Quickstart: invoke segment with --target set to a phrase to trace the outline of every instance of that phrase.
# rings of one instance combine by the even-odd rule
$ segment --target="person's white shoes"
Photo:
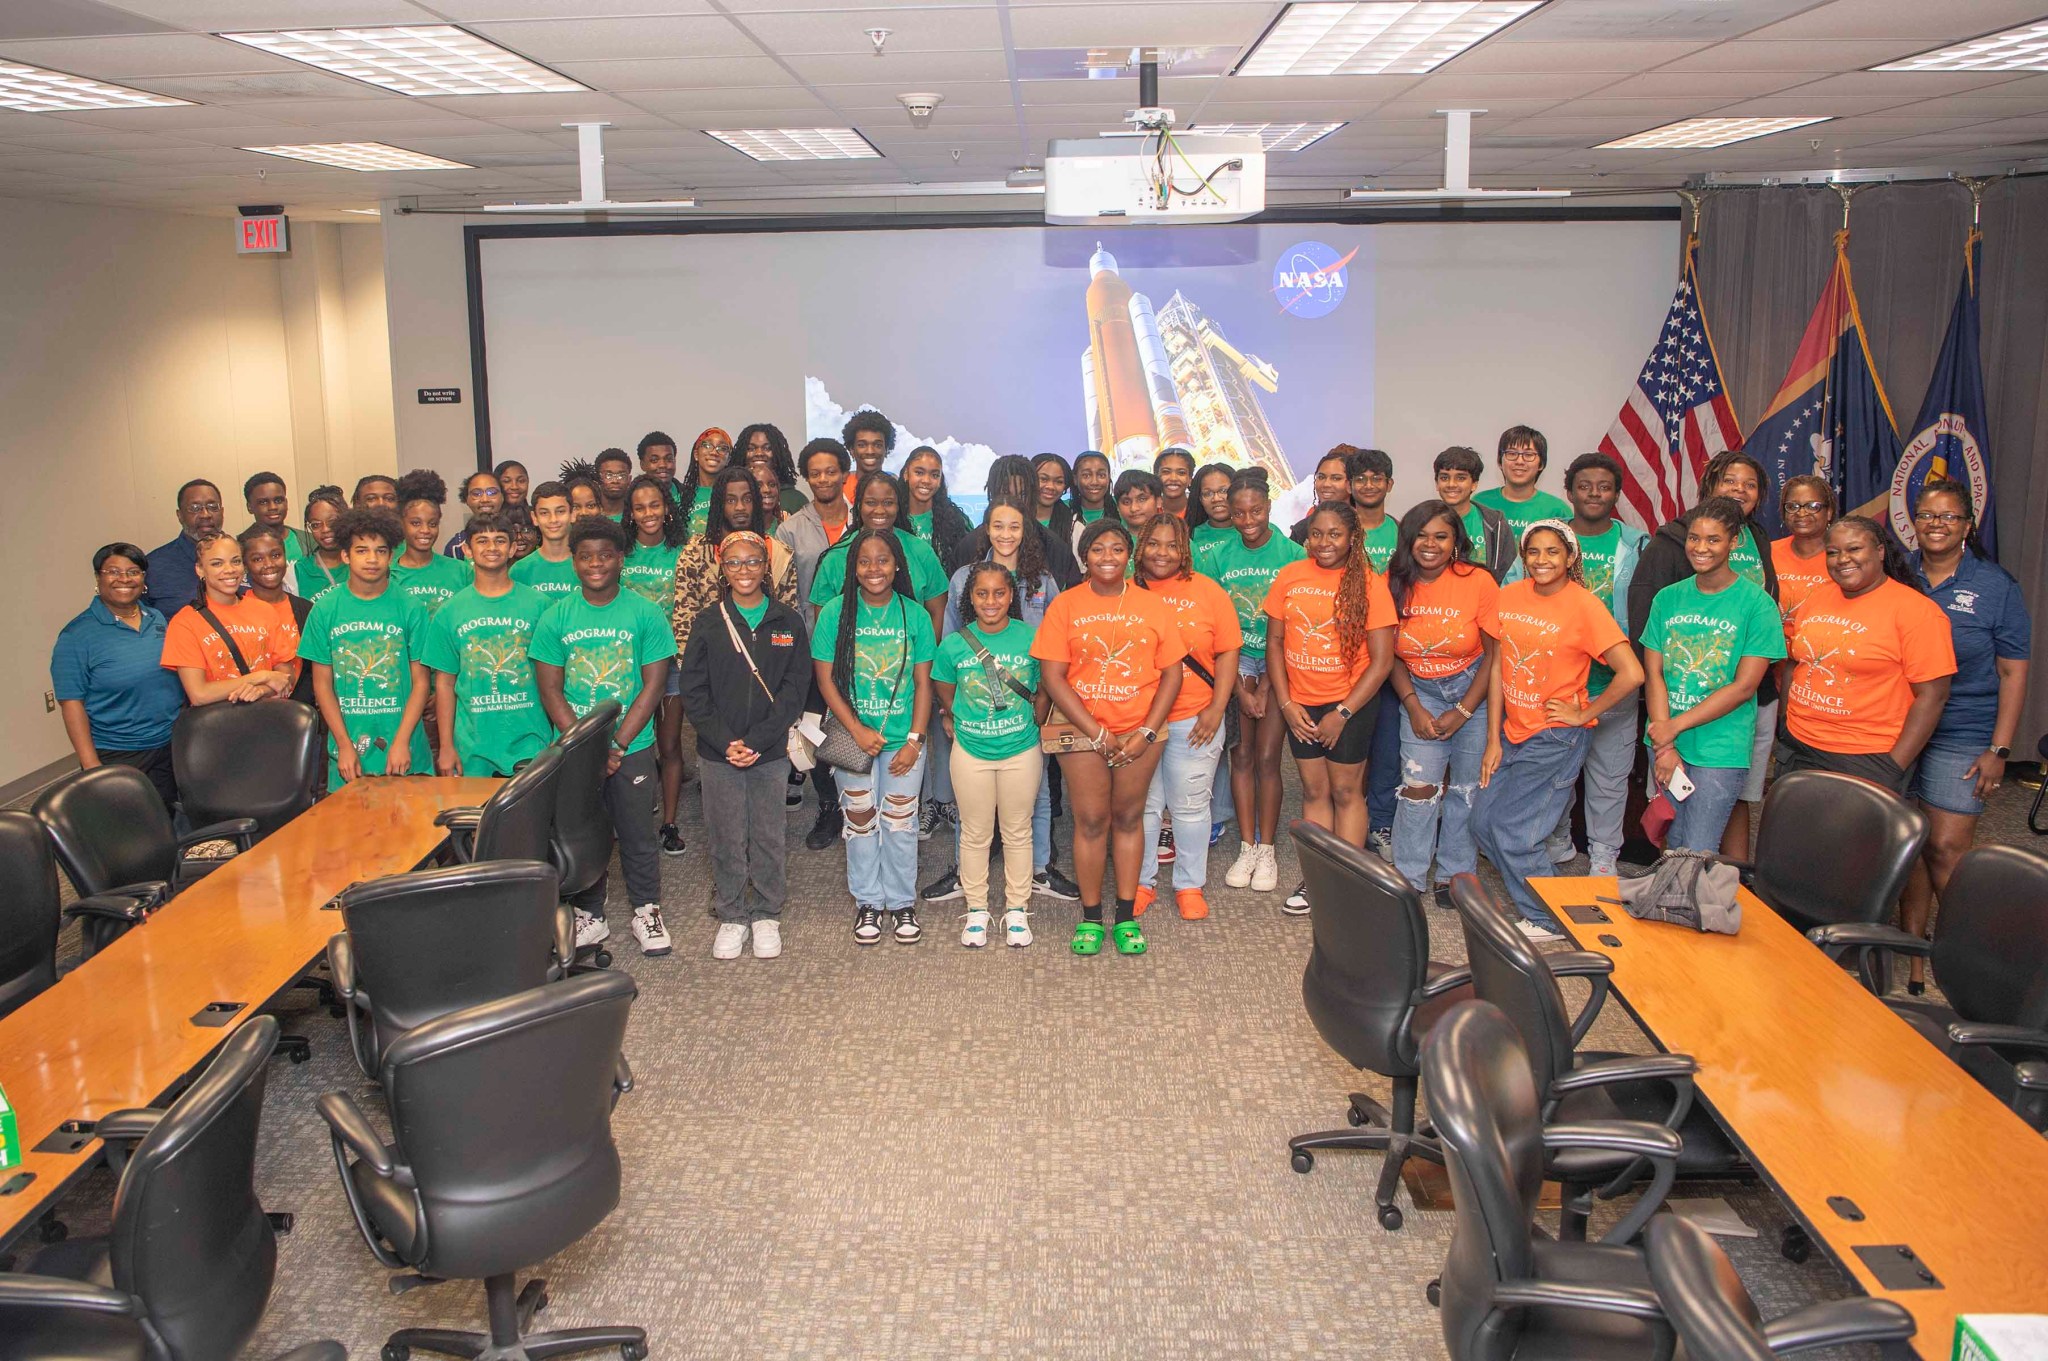
[[[1018,948],[1027,947],[1032,944],[1033,937],[1029,924],[1027,910],[1019,908],[1011,908],[1004,913],[1005,942],[1008,946]]]
[[[754,958],[762,960],[778,958],[782,951],[782,945],[778,919],[762,918],[754,920],[751,925],[752,949]]]
[[[747,925],[739,922],[723,922],[717,928],[712,950],[712,957],[716,960],[732,960],[740,957],[748,935]]]
[[[1258,855],[1250,877],[1250,888],[1257,892],[1270,892],[1276,889],[1278,880],[1277,855],[1275,847],[1269,844],[1261,844],[1256,849]]]
[[[1393,862],[1392,829],[1381,828],[1369,832],[1366,848],[1390,866]]]
[[[633,932],[640,945],[643,955],[651,957],[665,956],[671,952],[672,945],[658,904],[649,903],[635,907],[633,914]]]
[[[961,946],[969,948],[979,948],[987,945],[990,914],[985,908],[966,912],[960,938]]]
[[[575,943],[578,950],[598,945],[610,937],[610,929],[608,923],[602,915],[589,913],[581,909],[575,909]]]
[[[1240,854],[1224,874],[1224,882],[1230,888],[1245,889],[1251,882],[1252,876],[1259,859],[1257,846],[1240,842]]]
[[[1563,935],[1527,918],[1517,919],[1516,927],[1524,937],[1534,943],[1541,944],[1555,942],[1564,939]]]

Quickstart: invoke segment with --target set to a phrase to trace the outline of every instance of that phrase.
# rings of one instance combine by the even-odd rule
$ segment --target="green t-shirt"
[[[696,486],[693,491],[688,515],[689,537],[702,537],[708,530],[708,514],[711,502],[712,490],[709,486]]]
[[[894,531],[904,551],[912,587],[917,600],[923,602],[946,595],[950,581],[933,550],[922,540],[899,529]],[[840,541],[820,554],[809,598],[811,604],[820,607],[841,596],[846,580],[848,554],[854,534],[843,534]]]
[[[293,593],[312,601],[328,589],[346,582],[349,574],[346,559],[331,570],[322,566],[311,552],[287,569],[295,573],[297,590]]]
[[[1507,521],[1514,535],[1517,548],[1521,536],[1531,524],[1544,519],[1557,519],[1569,522],[1573,514],[1572,506],[1552,493],[1536,490],[1528,500],[1518,502],[1508,499],[1502,486],[1476,491],[1473,502],[1500,512]]]
[[[306,529],[286,527],[283,537],[283,544],[286,560],[288,565],[310,555],[315,551],[317,544]]]
[[[454,676],[457,701],[454,740],[464,774],[509,776],[519,762],[533,759],[553,738],[553,728],[540,701],[528,652],[536,623],[549,607],[548,599],[532,588],[514,583],[507,594],[484,597],[472,584],[452,596],[427,626],[419,659],[432,670]]]
[[[580,590],[551,604],[535,626],[530,651],[532,661],[562,667],[564,700],[579,718],[607,699],[617,699],[623,709],[630,708],[642,690],[642,667],[676,656],[675,638],[668,617],[638,594],[622,588],[607,605],[591,604]],[[654,742],[656,723],[649,721],[625,747],[628,755],[641,751]]]
[[[1239,537],[1233,525],[1227,524],[1217,525],[1205,520],[1193,527],[1190,534],[1191,549],[1197,556],[1209,546],[1220,543],[1226,539]]]
[[[437,554],[427,566],[416,568],[405,567],[394,561],[390,573],[393,587],[420,606],[430,619],[457,592],[470,586],[474,580],[474,567],[468,560],[450,558]]]
[[[530,586],[539,591],[552,603],[566,596],[580,591],[580,583],[575,574],[573,556],[566,556],[558,562],[547,561],[537,550],[514,562],[509,571],[511,579],[520,584]]]
[[[1251,657],[1264,657],[1267,632],[1267,619],[1262,606],[1270,582],[1283,566],[1306,557],[1305,550],[1286,535],[1273,530],[1260,548],[1248,548],[1239,534],[1213,542],[1196,556],[1195,567],[1216,580],[1230,597],[1235,608],[1243,636],[1242,654]]]
[[[667,617],[673,605],[676,566],[681,547],[662,544],[647,546],[636,542],[621,567],[621,585],[651,602]]]
[[[313,604],[300,637],[299,658],[331,667],[337,704],[365,774],[384,774],[386,756],[411,693],[412,663],[418,660],[428,621],[420,605],[389,585],[375,598],[364,599],[346,585],[324,592]],[[410,772],[420,775],[432,773],[431,754],[422,723],[415,726],[410,739]],[[338,762],[330,760],[329,789],[339,789],[342,783]],[[336,735],[329,733],[330,759],[337,754]]]
[[[1783,624],[1775,604],[1762,588],[1740,576],[1723,591],[1709,594],[1700,589],[1697,577],[1686,577],[1657,593],[1641,637],[1645,647],[1661,653],[1669,712],[1676,717],[1701,703],[1714,691],[1733,681],[1742,657],[1782,658],[1786,655]],[[1683,762],[1709,768],[1745,769],[1751,761],[1757,709],[1754,694],[1729,714],[1678,735],[1676,745]]]
[[[1476,496],[1461,517],[1469,539],[1468,561],[1484,565],[1486,560],[1484,519],[1476,503]]]
[[[1040,665],[1030,653],[1034,630],[1022,621],[1010,620],[998,634],[985,634],[978,623],[970,621],[962,630],[948,635],[939,646],[932,669],[932,680],[955,686],[952,708],[955,741],[967,754],[981,760],[998,761],[1019,755],[1038,746],[1039,732],[1034,706],[1004,683],[990,666],[979,660],[967,635],[969,631],[980,638],[993,658],[1030,692],[1038,689]]]
[[[914,534],[927,545],[934,543],[933,513],[928,511],[923,513],[913,513],[908,517]]]
[[[1081,508],[1078,513],[1078,518],[1083,525],[1092,523],[1104,517],[1105,511],[1100,509]]]
[[[757,605],[749,607],[733,602],[733,607],[742,617],[750,629],[758,629],[772,601],[765,594]]]
[[[1730,552],[1729,565],[1737,574],[1761,588],[1765,587],[1765,578],[1759,550],[1753,531],[1746,526]]]
[[[882,733],[887,748],[899,747],[911,731],[915,697],[914,666],[933,660],[935,648],[929,612],[899,595],[878,608],[858,598],[854,633],[853,694],[846,697],[859,719]],[[815,661],[834,661],[844,600],[836,595],[821,607],[812,636],[812,656]]]
[[[1612,614],[1615,606],[1614,594],[1621,539],[1619,524],[1610,521],[1607,531],[1599,535],[1579,537],[1583,570],[1588,588]],[[1596,697],[1603,693],[1613,676],[1612,669],[1596,659],[1590,666],[1587,684],[1589,697]]]
[[[1379,526],[1363,533],[1362,549],[1368,561],[1375,571],[1385,573],[1398,542],[1399,525],[1396,516],[1389,514],[1384,516]]]

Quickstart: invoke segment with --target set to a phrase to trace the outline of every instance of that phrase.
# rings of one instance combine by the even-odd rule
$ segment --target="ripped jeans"
[[[1486,716],[1481,688],[1481,703],[1466,706],[1474,713],[1447,741],[1417,736],[1404,706],[1399,725],[1401,780],[1397,790],[1393,828],[1394,866],[1420,894],[1431,889],[1430,871],[1433,851],[1438,884],[1476,868],[1477,851],[1469,822],[1486,738]],[[1433,716],[1449,711],[1471,683],[1479,662],[1466,670],[1445,678],[1412,677],[1414,690],[1424,709]],[[1408,786],[1438,786],[1448,781],[1448,788],[1425,799],[1410,799],[1405,792]]]
[[[837,771],[846,855],[848,889],[857,906],[894,911],[914,906],[919,845],[918,822],[926,756],[922,752],[909,772],[898,777],[889,770],[901,744],[877,755],[868,774]]]

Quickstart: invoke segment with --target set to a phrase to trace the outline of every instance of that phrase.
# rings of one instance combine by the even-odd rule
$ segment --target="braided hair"
[[[1084,508],[1081,503],[1078,479],[1078,471],[1082,463],[1091,460],[1100,461],[1113,476],[1114,469],[1106,455],[1099,451],[1087,450],[1076,456],[1070,469],[1070,491],[1067,503],[1069,511],[1075,520],[1081,519]],[[1121,516],[1117,506],[1113,481],[1106,493],[1101,513],[1103,518],[1120,521]]]
[[[1310,523],[1325,515],[1336,517],[1347,531],[1348,545],[1334,599],[1334,616],[1341,653],[1355,656],[1365,645],[1368,632],[1370,566],[1365,557],[1362,534],[1356,511],[1348,502],[1331,501],[1320,504],[1310,515]]]
[[[907,562],[901,543],[892,532],[864,527],[847,541],[847,568],[840,598],[840,615],[836,637],[832,675],[834,684],[852,707],[854,691],[855,632],[861,600],[861,590],[856,569],[862,547],[870,541],[886,544],[894,564],[892,591],[903,600],[911,601],[913,593]]]
[[[899,478],[881,468],[860,473],[856,482],[852,511],[854,523],[862,523],[863,508],[869,488],[877,482],[885,483],[892,491],[896,500],[896,514],[893,527],[906,534],[915,534],[909,518],[907,489]]]
[[[757,481],[752,472],[741,463],[729,463],[716,474],[711,484],[711,497],[708,509],[705,537],[714,547],[723,541],[726,535],[736,529],[746,529],[758,534],[765,534],[763,498]],[[742,526],[733,525],[727,517],[725,501],[728,488],[736,484],[745,485],[752,509],[748,523]]]
[[[1018,576],[994,560],[984,560],[968,566],[957,602],[957,608],[963,629],[978,620],[973,605],[973,593],[978,579],[991,573],[999,573],[1010,590],[1008,617],[1022,620],[1021,595]]]

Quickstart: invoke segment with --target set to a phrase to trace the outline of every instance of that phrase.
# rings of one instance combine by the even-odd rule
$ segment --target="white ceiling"
[[[1020,50],[1140,44],[1248,49],[1283,6],[1267,0],[929,0],[878,7],[824,0],[0,0],[0,57],[176,96],[194,105],[39,115],[0,110],[0,194],[222,213],[238,203],[281,202],[303,212],[420,194],[433,203],[571,196],[577,181],[571,120],[608,119],[608,187],[626,197],[697,193],[708,205],[793,186],[994,180],[1042,159],[1047,138],[1085,136],[1115,125],[1136,98],[1136,81],[1015,80]],[[2048,16],[2048,0],[1549,0],[1540,10],[1426,76],[1164,78],[1161,96],[1183,123],[1349,120],[1342,131],[1268,165],[1280,199],[1320,199],[1369,177],[1382,187],[1438,183],[1445,105],[1485,107],[1475,126],[1473,173],[1482,186],[1655,188],[1711,171],[1772,174],[1881,167],[1976,167],[2048,156],[2048,73],[1877,73],[1865,67]],[[593,87],[589,94],[408,98],[212,37],[217,31],[453,21]],[[883,152],[883,160],[840,165],[759,165],[703,135],[705,127],[856,126]],[[1594,144],[1686,117],[1831,114],[1833,121],[1713,151],[1592,152]],[[241,152],[241,145],[376,140],[478,165],[475,170],[363,175]],[[917,90],[946,96],[928,129],[913,128],[895,96]],[[880,57],[863,30],[894,30]]]

